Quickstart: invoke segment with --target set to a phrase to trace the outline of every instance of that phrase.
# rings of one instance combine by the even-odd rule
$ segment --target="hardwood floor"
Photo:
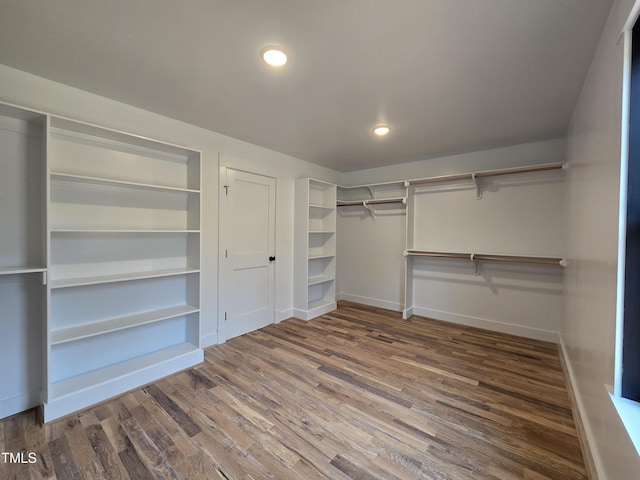
[[[0,421],[0,452],[38,453],[36,463],[8,464],[0,461],[0,479],[224,479],[466,479],[585,479],[586,474],[556,345],[415,317],[405,322],[396,313],[343,302],[337,311],[309,322],[291,319],[207,349],[203,364],[64,419],[39,427],[32,411]]]

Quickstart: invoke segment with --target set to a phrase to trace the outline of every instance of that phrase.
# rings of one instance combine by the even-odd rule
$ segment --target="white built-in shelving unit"
[[[43,355],[45,319],[45,286],[47,263],[45,235],[46,214],[44,188],[45,183],[46,115],[7,105],[0,105],[0,326],[0,361],[4,367],[0,388],[0,419],[41,404],[41,388],[43,380]]]
[[[51,117],[48,150],[48,246],[49,250],[48,317],[44,419],[48,421],[202,361],[203,354],[199,344],[200,330],[200,161],[200,152],[63,118]]]
[[[307,320],[324,314],[336,308],[335,288],[336,270],[336,185],[308,178],[303,178],[296,181],[295,190],[295,233],[294,252],[295,256],[294,279],[294,300],[295,316]]]

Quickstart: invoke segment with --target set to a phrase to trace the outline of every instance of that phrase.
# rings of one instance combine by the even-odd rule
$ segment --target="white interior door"
[[[275,260],[275,188],[276,182],[274,178],[220,167],[220,294],[219,339],[222,341],[263,327],[274,322],[275,317],[274,304]]]

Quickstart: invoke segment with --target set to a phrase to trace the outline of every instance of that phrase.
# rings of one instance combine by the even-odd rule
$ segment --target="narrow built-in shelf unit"
[[[295,280],[294,293],[294,305],[296,317],[306,320],[322,315],[336,308],[335,289],[336,261],[336,185],[308,178],[303,178],[296,181],[295,190],[295,240],[294,245],[295,263],[294,276]]]
[[[200,152],[63,118],[51,117],[48,150],[48,240],[49,256],[47,360],[44,420],[49,421],[202,361],[203,355],[199,342],[200,332]]]
[[[46,223],[45,190],[46,135],[47,115],[5,104],[0,104],[0,224],[0,329],[0,361],[4,367],[0,389],[0,419],[41,404],[43,378],[43,360],[45,321],[46,270],[47,258],[45,237]]]

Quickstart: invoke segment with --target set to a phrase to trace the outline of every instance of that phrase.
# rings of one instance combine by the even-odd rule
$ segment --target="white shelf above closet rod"
[[[411,249],[405,251],[405,256],[416,256],[438,258],[443,258],[464,259],[472,261],[491,261],[517,263],[526,263],[550,265],[555,265],[565,267],[567,263],[564,258],[517,255],[487,254],[453,252],[431,251]]]
[[[346,206],[362,206],[368,210],[374,220],[376,217],[376,213],[372,205],[389,204],[400,203],[406,206],[406,197],[397,197],[393,198],[386,198],[359,200],[348,201],[344,200],[337,200],[337,207]]]
[[[566,163],[556,163],[552,164],[547,164],[513,168],[467,173],[419,179],[409,180],[405,182],[405,186],[439,183],[462,180],[474,180],[480,178],[508,175],[530,173],[555,170],[562,170],[567,168]]]

